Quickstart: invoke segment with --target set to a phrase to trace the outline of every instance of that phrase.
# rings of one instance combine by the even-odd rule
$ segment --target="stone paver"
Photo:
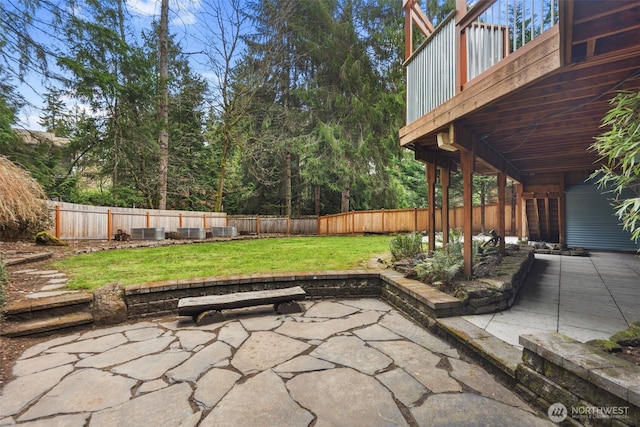
[[[424,386],[403,370],[399,368],[397,368],[384,372],[375,377],[390,390],[398,400],[400,400],[405,406],[410,407],[414,406],[416,402],[423,398],[428,392]]]
[[[31,420],[61,413],[72,413],[97,411],[127,402],[130,398],[130,390],[136,383],[135,379],[130,379],[103,371],[95,369],[83,369],[70,374],[43,396],[25,413],[18,418],[19,421]]]
[[[287,384],[293,398],[303,406],[310,409],[319,418],[315,427],[334,426],[402,426],[407,424],[391,394],[382,384],[371,377],[348,368],[339,368],[330,370],[301,374],[290,380]]]
[[[233,322],[228,324],[221,328],[219,333],[218,340],[222,341],[228,344],[232,347],[237,348],[249,337],[249,335],[239,322]]]
[[[522,409],[502,404],[490,399],[473,394],[462,393],[457,395],[443,394],[432,395],[421,406],[411,409],[412,414],[420,426],[441,427],[479,427],[483,426],[500,427],[526,426],[531,427],[556,425],[547,420],[541,419],[533,414]]]
[[[290,396],[282,379],[269,369],[251,378],[244,383],[232,389],[202,422],[201,426],[281,426],[285,425],[293,427],[309,425],[313,419],[313,415],[298,405]]]
[[[93,414],[89,426],[102,427],[136,427],[145,425],[152,426],[164,426],[179,425],[194,414],[188,400],[193,391],[188,383],[180,383],[126,402]]]
[[[17,376],[23,376],[42,371],[55,367],[75,362],[78,358],[77,355],[65,353],[53,353],[51,354],[45,354],[41,356],[31,358],[17,361],[12,369],[12,373]]]
[[[197,387],[194,396],[195,401],[205,409],[210,409],[214,407],[234,385],[242,376],[239,374],[230,370],[214,368],[201,377],[196,383]]]
[[[350,367],[366,374],[372,375],[383,370],[388,367],[393,363],[392,359],[380,352],[366,345],[365,341],[353,336],[339,336],[330,338],[325,342],[316,348],[310,355],[339,365]]]
[[[305,301],[306,313],[281,316],[270,311],[243,312],[223,322],[199,328],[191,321],[178,320],[174,317],[93,330],[52,339],[27,349],[14,366],[15,379],[4,386],[0,398],[0,425],[58,426],[135,426],[144,425],[207,426],[251,425],[260,426],[325,426],[350,425],[374,426],[515,425],[552,425],[545,414],[539,415],[477,365],[464,361],[452,347],[403,316],[383,301],[372,299]]]

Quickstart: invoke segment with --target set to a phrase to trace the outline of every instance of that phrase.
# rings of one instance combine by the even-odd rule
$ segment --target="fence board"
[[[426,231],[428,227],[428,209],[402,209],[398,210],[356,211],[325,216],[318,219],[318,234],[323,235],[361,233],[391,233],[421,231]],[[485,210],[485,231],[498,228],[498,205],[486,205]],[[463,207],[449,209],[449,215],[450,229],[463,227]],[[482,232],[481,215],[481,207],[475,206],[473,212],[473,233],[478,233]],[[507,234],[515,235],[516,231],[511,227],[512,219],[512,207],[507,205],[505,211],[505,226]],[[436,231],[442,232],[441,210],[436,208]]]
[[[293,218],[289,217],[267,216],[249,216],[230,215],[227,217],[229,226],[235,226],[239,234],[280,234],[303,235],[314,235],[318,233],[318,217],[314,216],[310,216]]]
[[[427,230],[427,209],[412,209],[360,211],[330,215],[319,217],[312,216],[296,218],[269,216],[228,216],[224,213],[161,210],[92,206],[49,201],[48,205],[53,222],[52,233],[64,240],[108,240],[119,229],[129,233],[132,228],[163,227],[166,232],[175,231],[179,228],[208,228],[214,226],[235,226],[239,234],[250,234],[333,235],[373,233],[395,233]],[[498,205],[486,205],[485,210],[485,231],[498,228]],[[463,208],[450,208],[449,218],[450,228],[461,228],[463,224]],[[512,226],[512,205],[507,205],[505,211],[506,234],[517,235]],[[474,217],[473,225],[474,233],[482,232],[480,212],[481,207],[476,206],[473,213]],[[441,231],[441,211],[436,209],[436,231]],[[109,213],[111,217],[111,236],[108,235],[109,225]]]
[[[120,229],[130,234],[132,228],[156,227],[163,227],[165,232],[176,231],[178,227],[205,228],[216,226],[227,226],[226,213],[179,211],[113,207],[91,206],[62,202],[47,201],[53,224],[51,231],[59,238],[65,240],[106,240],[114,235],[109,236],[109,213],[111,217],[111,234]]]

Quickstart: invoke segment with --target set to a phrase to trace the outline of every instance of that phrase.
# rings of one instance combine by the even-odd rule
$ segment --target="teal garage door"
[[[566,194],[566,238],[568,247],[580,247],[599,250],[636,251],[640,248],[640,242],[634,243],[631,239],[631,234],[623,229],[621,222],[615,215],[614,210],[610,203],[611,194],[603,194],[598,187],[590,181],[569,188]]]

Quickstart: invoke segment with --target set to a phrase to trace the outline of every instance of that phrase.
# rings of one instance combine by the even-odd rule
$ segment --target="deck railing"
[[[558,0],[478,0],[456,21],[453,14],[441,23],[425,41],[406,61],[407,83],[407,107],[406,124],[411,123],[455,96],[458,90],[464,90],[464,85],[507,57],[511,53],[535,39],[558,23]]]
[[[462,76],[462,84],[471,80],[504,58],[510,53],[529,43],[558,22],[558,0],[482,0],[477,2],[461,20],[459,24],[460,31],[466,53],[466,72]]]
[[[452,13],[438,28],[416,51],[406,64],[407,70],[407,125],[446,101],[455,95],[456,65],[456,29],[454,16]]]

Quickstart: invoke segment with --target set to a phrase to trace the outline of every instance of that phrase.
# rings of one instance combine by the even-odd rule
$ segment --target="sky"
[[[202,44],[199,40],[198,34],[206,27],[207,23],[202,22],[207,11],[207,6],[213,2],[203,3],[208,0],[170,0],[170,16],[169,29],[176,37],[176,41],[182,46],[183,52],[193,53],[189,57],[193,71],[210,80],[216,77],[203,66],[203,56],[195,53],[203,50]],[[31,130],[42,130],[42,126],[38,125],[43,104],[42,94],[46,91],[45,87],[46,82],[42,81],[42,77],[34,72],[26,76],[25,83],[18,85],[18,92],[23,95],[29,104],[19,112],[16,127]],[[150,28],[152,20],[159,20],[160,6],[160,0],[127,0],[127,9],[132,19],[132,33],[139,34],[142,29]],[[40,42],[49,36],[35,27],[34,32],[34,38]],[[75,105],[82,110],[85,106],[76,104],[72,105],[70,100],[67,104],[71,110]],[[220,0],[226,5],[226,0]],[[59,83],[53,86],[59,87]]]

